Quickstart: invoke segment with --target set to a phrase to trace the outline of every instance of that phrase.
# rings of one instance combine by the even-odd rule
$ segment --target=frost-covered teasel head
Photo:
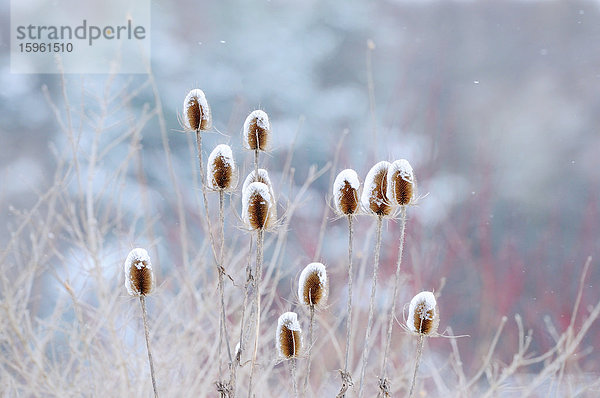
[[[298,289],[298,296],[302,304],[307,306],[320,307],[324,306],[326,304],[328,293],[328,281],[326,268],[322,263],[314,262],[307,265],[300,274]]]
[[[216,146],[209,156],[207,167],[208,172],[207,179],[207,185],[209,189],[227,191],[231,191],[237,186],[238,180],[238,171],[233,157],[231,148],[227,145],[221,144]]]
[[[262,229],[266,229],[272,226],[274,222],[271,218],[271,209],[274,205],[271,193],[268,186],[261,182],[252,182],[242,191],[242,219],[247,227],[254,230]]]
[[[365,179],[361,200],[361,205],[364,211],[370,214],[381,216],[387,216],[392,215],[394,209],[391,202],[387,199],[387,175],[391,164],[386,161],[381,161],[372,167],[368,173]]]
[[[416,182],[412,168],[409,162],[404,159],[400,159],[393,162],[390,167],[387,174],[387,197],[393,204],[402,206],[410,204],[414,201],[416,194]]]
[[[144,296],[150,294],[154,287],[155,282],[149,255],[145,249],[140,248],[136,248],[131,250],[126,259],[124,264],[125,282],[125,287],[130,295],[139,296]]]
[[[276,333],[276,343],[279,356],[285,359],[297,358],[302,349],[301,329],[298,320],[297,314],[293,312],[286,312],[279,317]]]
[[[255,171],[253,170],[249,173],[245,180],[243,184],[242,190],[242,194],[246,191],[247,187],[253,182],[260,182],[265,184],[269,189],[273,206],[271,206],[270,211],[269,217],[273,224],[277,219],[277,209],[275,195],[272,183],[269,177],[267,170],[263,169],[258,169],[258,177],[255,177]]]
[[[249,114],[244,123],[243,134],[244,147],[251,150],[255,150],[266,151],[268,148],[271,130],[271,127],[268,116],[263,110],[255,110]]]
[[[212,123],[211,111],[203,91],[199,89],[193,89],[186,95],[183,105],[183,124],[185,129],[195,131],[202,130],[202,131],[211,129]]]
[[[439,318],[438,309],[435,297],[433,293],[428,291],[424,291],[414,296],[409,305],[409,312],[407,320],[407,326],[408,330],[414,333],[424,335],[431,335],[436,333],[439,323]]]
[[[335,210],[339,215],[349,215],[356,214],[359,209],[359,193],[360,183],[357,173],[351,169],[343,170],[337,175],[333,185],[333,198]]]

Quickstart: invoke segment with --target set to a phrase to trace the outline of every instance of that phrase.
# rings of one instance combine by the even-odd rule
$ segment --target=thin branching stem
[[[339,372],[342,380],[342,385],[337,397],[341,398],[345,397],[345,393],[349,387],[353,384],[352,381],[351,376],[348,370],[350,359],[350,352],[352,325],[352,298],[353,292],[352,288],[353,284],[353,271],[352,267],[353,263],[352,259],[353,245],[353,215],[349,214],[347,217],[348,223],[348,286],[347,311],[346,330],[346,342],[345,353],[344,368]]]
[[[255,328],[254,348],[252,358],[249,382],[248,397],[252,398],[253,382],[253,378],[255,370],[256,360],[258,349],[258,344],[260,329],[260,281],[262,277],[263,248],[264,240],[264,229],[258,229],[257,232],[256,266],[255,276],[254,277],[255,295],[254,299],[256,319]]]
[[[373,322],[374,310],[374,304],[376,292],[377,278],[379,263],[380,250],[381,246],[382,224],[383,217],[378,215],[377,219],[376,242],[374,258],[374,262],[371,292],[369,310],[368,320],[362,356],[362,361],[359,385],[359,398],[363,396],[364,379],[367,363],[369,350],[370,336]]]
[[[418,371],[423,350],[424,343],[425,337],[423,334],[419,334],[418,337],[417,346],[417,350],[415,358],[415,366],[410,388],[409,393],[409,398],[411,398],[413,395],[417,375]]]
[[[381,378],[384,382],[386,378],[387,364],[391,343],[391,339],[395,313],[397,296],[400,280],[400,273],[405,235],[406,219],[406,206],[401,206],[401,228],[399,246],[395,275],[394,288],[392,298],[392,305],[388,321],[387,335],[382,364],[381,373]],[[380,383],[381,387],[386,383]]]
[[[154,367],[150,345],[149,332],[145,299],[144,294],[139,296],[141,306],[145,335],[148,357],[150,366],[151,376],[153,389],[155,398],[158,398],[158,393],[156,380]]]

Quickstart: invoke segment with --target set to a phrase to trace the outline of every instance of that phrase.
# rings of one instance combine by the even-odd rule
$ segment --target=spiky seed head
[[[336,212],[341,215],[347,215],[356,214],[359,208],[359,192],[360,184],[357,173],[351,169],[345,169],[337,175],[333,185],[333,199]]]
[[[209,130],[212,125],[211,111],[203,91],[199,89],[193,89],[186,95],[183,105],[183,123],[185,129],[194,131],[201,130]]]
[[[271,197],[272,204],[273,204],[270,208],[269,219],[271,220],[271,224],[275,223],[277,219],[277,209],[275,196],[273,186],[268,174],[267,170],[263,169],[258,169],[258,177],[255,176],[255,171],[253,170],[250,172],[243,183],[242,194],[252,182],[261,182],[268,186]]]
[[[221,144],[216,146],[209,156],[207,167],[208,172],[207,179],[207,184],[209,188],[215,190],[232,191],[237,186],[238,180],[238,171],[233,157],[231,148],[227,145]]]
[[[387,175],[387,197],[393,204],[402,206],[410,204],[414,199],[416,191],[416,180],[414,176],[413,170],[409,162],[404,159],[393,161]]]
[[[124,264],[125,282],[125,286],[129,294],[135,296],[144,296],[150,294],[154,287],[155,282],[149,255],[145,249],[139,248],[135,248],[129,252]]]
[[[251,182],[242,193],[242,218],[247,227],[254,230],[269,228],[273,223],[270,216],[273,204],[270,191],[266,184],[259,182]]]
[[[297,358],[302,349],[302,341],[300,323],[299,325],[297,314],[293,312],[286,312],[279,317],[276,335],[276,343],[279,356],[285,359]]]
[[[248,115],[244,123],[243,135],[244,145],[246,149],[255,150],[266,151],[268,147],[270,137],[271,127],[268,116],[263,110],[255,110]]]
[[[423,291],[412,298],[409,307],[409,312],[407,322],[407,326],[410,331],[417,334],[426,335],[434,334],[437,330],[439,323],[439,312],[434,294],[428,291]]]
[[[365,212],[379,216],[388,216],[392,214],[394,209],[386,194],[387,190],[387,176],[389,168],[391,164],[386,161],[381,161],[372,167],[366,176],[363,190],[361,198],[361,204]]]
[[[326,304],[328,293],[328,280],[325,266],[322,263],[314,262],[307,265],[300,274],[298,289],[298,296],[302,304],[319,308]]]

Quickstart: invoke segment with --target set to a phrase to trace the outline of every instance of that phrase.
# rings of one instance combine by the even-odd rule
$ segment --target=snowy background
[[[379,160],[409,159],[417,176],[420,194],[427,195],[409,213],[404,269],[413,291],[402,293],[404,302],[421,289],[437,289],[445,276],[441,328],[451,325],[455,333],[473,336],[459,342],[468,362],[486,347],[473,343],[490,336],[502,315],[522,314],[527,326],[534,329],[534,346],[544,350],[554,344],[543,323],[546,316],[560,329],[568,324],[582,266],[588,256],[594,256],[591,276],[583,294],[583,307],[598,300],[600,213],[600,3],[591,1],[507,1],[503,2],[441,1],[231,1],[152,3],[152,71],[165,120],[176,180],[190,215],[189,234],[198,232],[198,208],[191,182],[196,172],[188,139],[176,119],[188,89],[202,87],[212,107],[215,131],[205,139],[205,155],[218,143],[229,143],[240,161],[249,165],[250,155],[242,150],[240,131],[246,114],[259,107],[269,113],[273,128],[273,150],[265,159],[277,189],[278,174],[292,148],[296,184],[301,185],[313,163],[320,167],[333,160],[336,146],[347,129],[336,169],[355,168],[362,181],[369,168]],[[3,1],[1,26],[0,130],[0,247],[5,245],[15,227],[18,212],[28,210],[53,183],[58,154],[70,148],[48,99],[55,104],[61,117],[65,116],[64,88],[73,112],[82,160],[89,155],[100,115],[107,115],[103,143],[109,143],[142,118],[146,106],[152,109],[158,104],[147,76],[65,75],[29,75],[9,74],[8,5]],[[167,169],[158,115],[151,114],[141,131],[140,151],[150,193],[149,207],[157,225],[159,268],[164,275],[185,260],[168,252],[178,241],[179,228],[174,210],[174,183]],[[329,171],[312,185],[304,206],[296,214],[290,228],[287,254],[291,279],[313,257],[329,186]],[[328,221],[321,257],[325,263],[338,264],[344,260],[346,239],[343,221]],[[94,190],[101,191],[129,150],[130,140],[125,140],[109,150],[93,176]],[[133,168],[119,187],[132,194],[115,205],[107,192],[106,207],[118,207],[124,219],[139,220],[138,182]],[[382,256],[382,280],[394,272],[398,224],[387,225]],[[118,233],[109,232],[106,244],[107,262],[118,267],[129,245],[150,243],[140,229],[138,241],[116,243]],[[76,273],[77,252],[71,248],[65,263],[55,264],[58,273]],[[102,108],[103,98],[116,97],[123,88],[136,96],[126,103],[114,100],[108,108]],[[41,304],[30,308],[41,317],[54,305],[50,293]],[[87,182],[84,164],[80,180],[72,176],[66,183],[67,191],[76,192],[77,181]],[[597,354],[588,356],[583,365],[596,372],[600,366]],[[374,221],[362,216],[356,228],[369,229]],[[600,346],[598,327],[585,344]],[[52,293],[52,280],[41,278],[40,284]],[[291,294],[288,284],[280,287],[282,295]],[[85,103],[85,118],[75,112]],[[371,256],[370,248],[357,254]]]

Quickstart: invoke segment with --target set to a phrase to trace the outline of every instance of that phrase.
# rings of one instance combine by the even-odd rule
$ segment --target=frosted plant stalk
[[[128,255],[124,263],[125,285],[128,294],[139,297],[142,313],[147,351],[151,375],[152,384],[155,398],[158,398],[158,392],[153,361],[150,344],[149,332],[145,296],[151,293],[155,285],[154,275],[152,269],[150,258],[146,250],[141,248],[134,248]]]

